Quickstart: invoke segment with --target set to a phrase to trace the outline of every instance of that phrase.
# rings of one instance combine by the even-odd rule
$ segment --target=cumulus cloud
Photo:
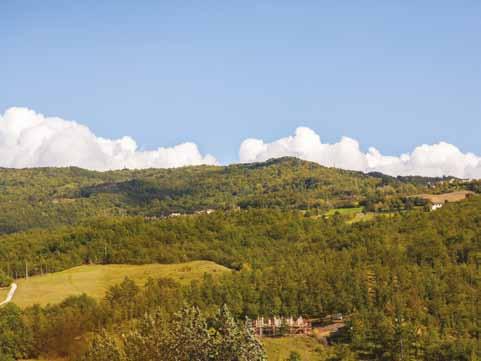
[[[170,147],[147,151],[139,150],[135,141],[128,136],[117,139],[108,139],[96,136],[89,128],[81,124],[56,117],[47,117],[26,108],[10,108],[4,114],[0,114],[0,167],[22,168],[27,167],[60,166],[76,166],[94,170],[157,168],[170,168],[189,165],[218,164],[214,156],[201,154],[196,144],[189,142]],[[247,139],[240,145],[239,156],[241,162],[257,162],[285,156],[291,156],[319,163],[321,165],[365,172],[377,171],[392,175],[411,175],[434,176],[452,175],[461,178],[481,178],[481,157],[471,153],[463,153],[456,146],[443,142],[432,145],[420,145],[411,152],[397,156],[387,156],[371,146],[366,153],[362,151],[358,141],[344,136],[335,144],[322,143],[319,134],[308,128],[299,126],[293,136],[282,138],[269,143],[259,139]]]
[[[120,169],[125,167],[133,169],[142,168],[170,168],[189,165],[212,164],[217,164],[216,159],[210,155],[202,155],[195,143],[184,143],[168,148],[159,148],[155,150],[147,151],[139,150],[135,141],[129,136],[114,140],[98,137],[85,126],[75,122],[66,120],[56,117],[47,117],[25,108],[18,108],[14,107],[7,110],[0,118],[0,166],[16,168],[51,166],[76,166],[89,169],[100,170]]]
[[[463,153],[456,146],[443,142],[432,145],[422,145],[417,147],[410,153],[403,154],[399,156],[386,156],[372,146],[365,154],[360,148],[359,142],[344,136],[339,142],[332,144],[322,143],[318,134],[309,128],[300,127],[296,129],[295,135],[279,139],[270,143],[257,139],[247,139],[240,145],[239,156],[241,162],[258,162],[277,157],[291,156],[314,162],[327,166],[366,172],[377,171],[394,176],[399,175],[441,176],[449,175],[461,178],[481,178],[481,158],[471,153]]]

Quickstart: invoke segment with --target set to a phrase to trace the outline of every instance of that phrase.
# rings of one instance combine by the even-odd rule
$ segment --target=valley
[[[474,352],[481,323],[477,302],[481,296],[481,200],[476,183],[453,179],[408,178],[343,171],[289,158],[224,167],[204,166],[165,170],[94,172],[73,168],[51,169],[1,170],[0,223],[0,284],[7,286],[14,282],[19,285],[11,302],[0,307],[0,350],[14,350],[16,359],[57,359],[78,361],[96,344],[120,355],[131,351],[129,358],[143,360],[142,352],[165,352],[181,344],[201,354],[225,345],[247,344],[255,355],[267,354],[268,360],[302,359],[307,360],[377,359],[380,348],[390,359],[399,353],[400,344],[407,355],[425,354],[423,360],[456,359],[456,355]],[[338,314],[349,315],[340,334],[333,322],[314,326],[313,336],[256,337],[247,319],[267,318],[322,320]],[[0,288],[0,299],[5,299],[10,289]],[[441,207],[431,208],[441,197],[444,201]],[[137,349],[138,342],[152,346]],[[190,332],[201,336],[183,338]],[[226,346],[221,352],[233,352]],[[148,334],[162,335],[149,339]],[[237,335],[233,342],[228,335]]]

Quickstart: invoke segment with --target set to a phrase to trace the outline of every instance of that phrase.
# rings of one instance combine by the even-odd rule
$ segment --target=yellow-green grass
[[[347,223],[351,224],[354,223],[360,222],[373,220],[376,216],[377,214],[372,212],[364,213],[361,212],[356,214],[355,213],[354,217],[348,220]]]
[[[366,221],[370,221],[376,218],[377,217],[393,217],[401,213],[405,213],[410,211],[404,210],[403,210],[399,212],[382,212],[377,213],[375,212],[359,213],[347,221],[348,224],[352,224],[354,223]]]
[[[269,361],[285,361],[289,356],[291,352],[298,352],[302,360],[317,361],[322,361],[326,359],[328,355],[327,347],[323,345],[313,337],[305,336],[287,336],[289,337],[270,338],[266,337],[261,340],[266,350]]]
[[[8,292],[10,288],[0,288],[0,302],[4,301],[7,296]]]
[[[76,267],[60,272],[39,276],[32,277],[27,280],[23,279],[16,281],[18,287],[12,302],[23,308],[36,304],[42,305],[59,303],[69,296],[75,295],[86,294],[97,299],[103,298],[108,288],[121,282],[126,276],[135,281],[139,286],[143,286],[149,278],[171,278],[185,284],[193,280],[200,279],[205,273],[220,274],[230,269],[209,261],[194,261],[189,263],[170,264],[126,265],[87,265]]]
[[[333,216],[334,214],[338,213],[342,215],[355,215],[362,212],[363,211],[363,207],[352,207],[350,208],[336,208],[328,210],[325,214],[327,216]]]
[[[429,201],[433,203],[458,202],[464,200],[470,196],[474,195],[474,192],[470,191],[468,191],[462,190],[464,191],[459,191],[447,193],[432,195],[434,194],[425,194],[415,195],[414,197],[422,198]]]

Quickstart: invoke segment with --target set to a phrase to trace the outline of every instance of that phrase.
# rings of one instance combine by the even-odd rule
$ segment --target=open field
[[[355,214],[352,218],[347,221],[348,224],[351,224],[364,221],[369,221],[374,219],[378,214],[377,214],[373,212],[363,213],[362,212]]]
[[[300,355],[302,360],[317,361],[325,360],[328,355],[327,347],[324,346],[313,337],[305,336],[288,336],[290,337],[268,338],[269,337],[262,338],[262,342],[266,350],[269,361],[283,361],[287,359],[291,352],[298,352]]]
[[[0,302],[2,302],[6,298],[10,288],[0,288]]]
[[[469,196],[474,194],[473,192],[469,191],[458,191],[454,192],[434,195],[432,194],[424,194],[416,195],[416,197],[422,198],[427,200],[433,203],[457,202],[464,200]]]
[[[139,286],[143,286],[148,278],[171,278],[183,283],[188,283],[193,280],[199,279],[206,273],[220,274],[230,269],[209,261],[194,261],[189,263],[173,264],[123,265],[88,265],[72,268],[61,272],[32,277],[27,280],[23,279],[16,281],[18,288],[12,302],[21,307],[26,307],[35,304],[46,305],[60,302],[69,296],[85,293],[90,296],[98,299],[102,298],[109,287],[119,283],[126,277],[135,281]],[[0,298],[4,297],[2,292]]]
[[[331,209],[325,213],[325,216],[332,216],[337,213],[341,214],[342,215],[355,215],[362,212],[363,211],[363,207],[353,207],[351,208],[337,208]]]
[[[348,220],[346,223],[351,224],[364,221],[369,221],[373,220],[377,217],[392,217],[398,214],[403,213],[410,212],[406,210],[403,210],[399,212],[374,212],[360,213],[356,214],[353,218]]]
[[[363,212],[364,208],[362,207],[353,207],[351,208],[338,208],[332,209],[325,213],[324,215],[328,217],[332,216],[337,213],[341,215],[348,216],[347,223],[350,224],[365,221],[369,221],[375,218],[380,213],[369,212],[365,213]]]

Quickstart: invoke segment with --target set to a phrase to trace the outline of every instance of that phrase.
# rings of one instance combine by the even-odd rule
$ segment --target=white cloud
[[[195,143],[185,143],[168,148],[160,148],[150,151],[139,151],[136,143],[130,136],[114,140],[98,137],[85,126],[72,121],[68,121],[55,117],[47,117],[25,108],[13,108],[7,110],[0,118],[0,166],[16,168],[48,166],[76,166],[89,169],[102,170],[129,168],[170,168],[188,165],[217,164],[216,159],[210,155],[203,156]]]
[[[0,167],[10,167],[15,168],[49,166],[76,166],[89,169],[102,170],[129,168],[133,169],[148,168],[169,168],[189,165],[218,164],[212,155],[202,155],[195,143],[185,143],[170,147],[147,151],[139,150],[135,141],[129,136],[118,139],[107,139],[96,136],[85,125],[55,117],[46,117],[26,108],[10,108],[4,114],[0,114]],[[470,153],[463,153],[456,146],[443,142],[432,145],[422,145],[417,147],[410,153],[397,156],[384,156],[376,148],[371,148],[366,152],[361,151],[358,141],[345,137],[335,144],[322,143],[318,134],[309,128],[299,126],[294,135],[268,143],[258,139],[246,139],[241,145],[239,152],[240,162],[256,162],[283,156],[292,156],[318,163],[322,165],[366,172],[377,171],[392,175],[412,175],[435,176],[451,175],[462,178],[481,178],[481,157]]]
[[[322,143],[318,134],[306,127],[298,127],[294,135],[268,143],[258,139],[247,139],[240,145],[239,156],[241,162],[258,162],[273,158],[285,156],[291,156],[318,163],[322,165],[367,172],[376,171],[391,175],[411,175],[434,176],[452,175],[461,178],[481,178],[481,158],[471,153],[462,153],[456,146],[443,142],[432,145],[422,145],[415,148],[411,153],[398,156],[383,156],[377,149],[370,147],[367,153],[361,151],[358,141],[344,136],[339,142],[332,144]]]

